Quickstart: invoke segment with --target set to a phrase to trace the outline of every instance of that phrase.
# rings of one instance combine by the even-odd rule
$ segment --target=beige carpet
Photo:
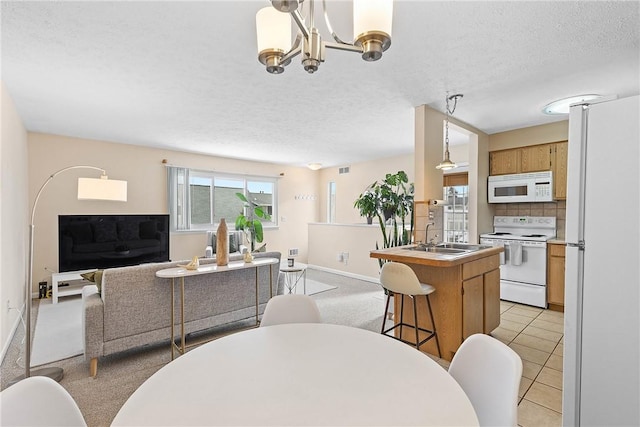
[[[71,357],[45,366],[56,366],[64,369],[65,375],[61,383],[70,393],[78,404],[89,426],[109,426],[118,411],[132,393],[149,377],[164,365],[170,362],[169,342],[142,350],[126,352],[99,359],[98,376],[94,379],[88,376],[89,365],[82,356]],[[385,302],[375,296],[382,292],[380,286],[373,283],[358,280],[310,269],[307,279],[328,285],[338,287],[328,292],[321,292],[312,296],[317,303],[326,323],[341,324],[379,331]],[[18,328],[0,370],[2,387],[4,389],[9,381],[25,371],[17,363],[22,351],[21,341],[24,335],[22,328]],[[38,301],[34,300],[34,318],[38,310]],[[228,328],[215,331],[220,334],[228,333]],[[235,328],[242,325],[235,324]],[[36,403],[33,410],[37,410]]]

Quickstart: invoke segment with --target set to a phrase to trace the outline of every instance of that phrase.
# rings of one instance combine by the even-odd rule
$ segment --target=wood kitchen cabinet
[[[549,243],[547,249],[547,298],[548,308],[557,311],[564,311],[565,267],[565,244]]]
[[[554,186],[554,200],[566,200],[567,186],[567,169],[568,147],[568,141],[553,143],[554,152],[552,158],[552,166]]]
[[[520,166],[519,167],[520,159],[520,151],[517,149],[509,150],[505,150],[490,152],[490,175],[495,175],[514,174],[519,172]]]
[[[568,141],[555,142],[557,143],[542,144],[490,152],[490,175],[498,175],[546,171],[551,170],[553,174],[554,186],[553,184],[554,200],[566,200],[567,166]]]
[[[551,169],[552,162],[553,144],[543,144],[541,145],[537,145],[520,148],[520,154],[521,158],[520,165],[520,172],[525,173],[532,172],[547,171]]]

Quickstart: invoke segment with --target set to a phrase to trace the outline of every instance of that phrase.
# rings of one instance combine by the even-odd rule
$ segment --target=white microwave
[[[488,179],[488,203],[508,203],[531,202],[546,202],[553,201],[553,180],[551,171],[540,172],[491,176]]]

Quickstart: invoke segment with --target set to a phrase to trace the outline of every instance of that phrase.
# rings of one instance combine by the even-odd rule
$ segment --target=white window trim
[[[213,180],[217,178],[243,181],[243,188],[241,191],[246,197],[248,182],[252,181],[257,182],[267,182],[273,184],[273,193],[272,198],[273,202],[271,218],[271,221],[263,221],[263,227],[266,229],[274,229],[278,227],[278,177],[268,176],[237,174],[171,166],[167,166],[168,197],[169,211],[171,215],[171,219],[170,232],[194,232],[215,229],[218,227],[219,223],[199,224],[195,225],[191,224],[191,206],[189,186],[190,178],[192,173],[199,176],[209,177]],[[179,197],[176,179],[180,174],[186,183],[186,188],[182,193],[182,197]],[[230,230],[235,230],[235,217],[227,220],[227,224]],[[179,222],[179,217],[183,217],[183,221]],[[177,203],[181,201],[181,208]],[[213,198],[211,202],[213,205]]]

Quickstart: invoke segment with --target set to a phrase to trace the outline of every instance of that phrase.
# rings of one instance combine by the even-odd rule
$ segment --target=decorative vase
[[[221,218],[216,234],[216,262],[218,266],[223,266],[228,264],[229,254],[229,239],[227,226],[225,218]]]

